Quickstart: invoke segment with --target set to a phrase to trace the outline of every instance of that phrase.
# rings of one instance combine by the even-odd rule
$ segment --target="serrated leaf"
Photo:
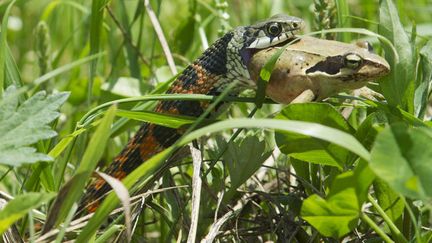
[[[8,229],[10,225],[11,225],[18,220],[27,214],[28,211],[34,209],[38,207],[42,204],[52,199],[55,195],[55,193],[28,193],[26,194],[20,195],[15,198],[7,203],[5,207],[0,211],[0,235]]]
[[[64,92],[56,94],[48,95],[43,91],[37,93],[20,105],[18,103],[18,90],[13,86],[9,86],[6,91],[0,102],[0,164],[4,164],[14,166],[18,166],[24,163],[33,163],[39,161],[51,161],[50,157],[44,154],[36,152],[36,149],[29,146],[41,140],[50,138],[56,135],[56,132],[52,130],[48,124],[59,116],[57,109],[65,102],[69,95],[68,93]]]

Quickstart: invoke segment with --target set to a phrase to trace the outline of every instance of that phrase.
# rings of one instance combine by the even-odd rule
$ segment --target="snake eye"
[[[351,53],[345,55],[345,67],[351,69],[355,69],[359,68],[362,63],[363,59],[359,55]]]
[[[279,35],[282,31],[282,29],[280,25],[281,24],[276,23],[272,23],[267,26],[267,30],[268,34],[274,37]]]

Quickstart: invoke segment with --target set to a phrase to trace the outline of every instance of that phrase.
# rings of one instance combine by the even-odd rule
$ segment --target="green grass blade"
[[[104,51],[101,53],[97,53],[97,54],[86,57],[73,62],[65,65],[49,72],[38,78],[33,81],[34,85],[39,85],[63,73],[71,70],[76,67],[92,61],[93,60],[105,55]]]
[[[104,9],[105,5],[110,1],[108,0],[93,0],[92,3],[90,22],[90,56],[95,55],[99,53],[101,42],[101,37],[103,21]],[[93,80],[96,72],[98,58],[96,58],[91,61],[90,68],[90,76],[87,89],[87,101],[89,105],[92,97]]]
[[[55,218],[55,225],[57,225],[65,219],[69,212],[72,206],[79,198],[82,193],[86,183],[92,172],[101,158],[110,134],[110,128],[114,118],[116,109],[114,106],[109,109],[94,133],[84,154],[81,162],[77,170],[75,176],[71,178],[72,184],[68,185],[68,190],[64,198],[57,198],[52,208],[60,207],[58,213],[51,213],[55,210],[51,209],[49,217]],[[44,230],[49,230],[49,228],[45,228]]]
[[[321,139],[340,146],[358,155],[367,161],[370,159],[370,153],[351,135],[342,131],[315,123],[295,121],[288,121],[268,119],[250,119],[242,118],[240,119],[234,119],[222,121],[205,127],[192,132],[186,135],[179,141],[179,145],[185,145],[189,142],[204,135],[229,129],[240,128],[256,128],[271,129],[296,133]]]
[[[140,121],[152,123],[163,126],[173,128],[179,128],[185,125],[191,124],[195,122],[197,118],[195,117],[185,116],[179,115],[163,114],[155,112],[143,111],[136,111],[118,110],[116,115],[119,116]]]
[[[118,197],[114,193],[110,193],[96,212],[79,235],[76,240],[78,242],[86,242],[93,236],[96,231],[103,223],[106,218],[113,209],[115,209],[119,201]],[[174,150],[173,146],[157,154],[137,168],[122,181],[126,188],[130,189],[134,183],[138,180],[144,180],[152,175],[164,162],[170,155]]]
[[[12,7],[15,2],[15,0],[13,0],[8,6],[4,14],[2,21],[1,30],[0,35],[1,33],[0,46],[0,96],[1,96],[5,87],[4,85],[5,83],[5,76],[6,60],[8,51],[7,40],[7,29],[9,14]]]
[[[414,77],[416,66],[415,54],[413,52],[412,44],[409,37],[405,31],[399,18],[397,8],[391,0],[382,0],[380,3],[380,18],[379,33],[389,39],[395,47],[398,53],[399,58],[397,61],[390,50],[384,46],[387,61],[390,63],[392,69],[390,75],[382,81],[380,85],[382,88],[383,94],[391,106],[399,106],[412,114],[414,113],[414,107],[413,103],[415,87],[415,78]]]

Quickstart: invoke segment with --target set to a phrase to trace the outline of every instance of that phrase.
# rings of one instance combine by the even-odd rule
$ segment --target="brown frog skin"
[[[288,46],[283,52],[276,63],[270,79],[266,89],[266,94],[275,101],[280,103],[287,104],[306,92],[312,93],[304,102],[315,100],[321,100],[342,91],[354,90],[362,87],[366,85],[368,81],[374,80],[386,75],[391,70],[385,59],[371,52],[365,45],[351,44],[335,41],[326,40],[310,37],[301,37],[298,41]],[[282,47],[279,46],[259,51],[254,54],[248,65],[252,80],[257,80],[261,69],[270,58],[273,55]]]

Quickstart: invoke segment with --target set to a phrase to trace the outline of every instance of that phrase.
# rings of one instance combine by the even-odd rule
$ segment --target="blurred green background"
[[[297,1],[285,1],[281,0],[265,1],[240,0],[236,1],[184,0],[160,0],[151,2],[165,34],[178,66],[183,67],[201,53],[205,42],[211,43],[230,28],[240,25],[247,25],[280,12],[304,18],[307,23],[306,33],[314,28],[313,0]],[[46,21],[49,31],[49,51],[48,56],[49,68],[53,69],[81,58],[89,54],[89,42],[91,1],[51,1],[34,0],[30,1],[17,1],[9,19],[8,30],[8,42],[25,83],[31,82],[41,74],[37,63],[36,46],[38,41],[37,26],[40,21]],[[155,76],[164,81],[169,77],[166,67],[166,62],[153,28],[144,10],[143,1],[127,0],[125,1],[111,1],[109,7],[115,19],[111,16],[105,16],[103,28],[100,37],[100,49],[107,53],[100,61],[97,70],[97,76],[104,82],[114,83],[121,77],[133,77],[141,80],[142,92],[147,92],[145,84],[151,83],[151,78]],[[419,35],[426,38],[432,34],[432,2],[428,0],[419,0],[415,1],[396,1],[401,19],[407,30],[411,30],[411,26],[415,23]],[[346,16],[338,16],[343,20],[338,27],[358,27],[376,31],[378,14],[378,1],[365,0],[361,1],[349,1],[347,6],[348,12]],[[52,80],[58,89],[72,89],[74,100],[81,101],[82,95],[77,85],[85,83],[88,76],[88,69],[82,68]],[[0,13],[4,13],[8,1],[1,1],[0,6]],[[148,63],[144,64],[137,52],[138,50]],[[132,40],[136,49],[127,44]],[[123,33],[127,33],[130,39],[126,40]]]

